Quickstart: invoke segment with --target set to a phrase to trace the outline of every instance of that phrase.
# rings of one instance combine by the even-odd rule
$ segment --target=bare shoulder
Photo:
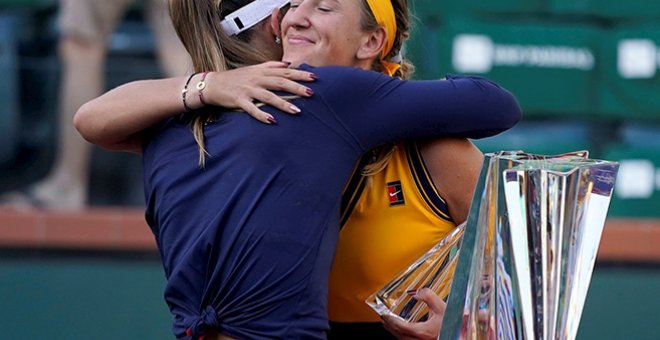
[[[438,193],[447,203],[450,215],[457,223],[464,221],[467,217],[472,196],[483,161],[483,153],[467,139],[451,139],[439,139],[426,142],[420,144],[420,152]]]
[[[445,162],[443,161],[451,162],[466,163],[464,162],[472,163],[476,162],[481,163],[483,156],[482,152],[470,141],[464,138],[444,138],[442,139],[437,139],[420,143],[420,150],[424,158],[425,162],[430,163]]]

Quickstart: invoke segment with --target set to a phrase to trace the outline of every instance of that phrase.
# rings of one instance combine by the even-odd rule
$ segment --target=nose
[[[289,9],[285,16],[284,20],[287,21],[288,25],[299,29],[302,28],[308,28],[310,25],[310,11],[313,7],[313,1],[308,1],[302,0],[297,7]],[[284,27],[284,21],[283,24]]]

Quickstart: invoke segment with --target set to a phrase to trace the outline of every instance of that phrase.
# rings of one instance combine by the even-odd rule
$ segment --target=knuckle
[[[269,91],[264,91],[263,93],[262,91],[261,97],[260,95],[262,101],[268,102],[272,102],[280,97],[278,97],[278,96],[273,93]]]
[[[283,88],[286,84],[287,83],[286,79],[280,78],[276,80],[276,85],[281,88]]]

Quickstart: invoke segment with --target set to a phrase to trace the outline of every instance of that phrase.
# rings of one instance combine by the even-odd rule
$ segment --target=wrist
[[[213,97],[213,92],[210,87],[218,87],[215,82],[218,80],[217,76],[220,72],[207,72],[203,79],[204,85],[203,89],[196,88],[195,93],[196,101],[202,106],[206,106],[210,105],[215,106],[222,106],[214,100],[218,99]],[[203,74],[200,74],[195,85],[198,85],[202,79]]]
[[[206,78],[204,72],[200,72],[198,73],[194,73],[187,77],[181,91],[181,99],[185,112],[193,111],[201,108],[206,105],[203,95],[203,91],[208,81],[208,77],[211,73],[206,74]],[[201,86],[201,92],[199,91]]]
[[[202,106],[206,106],[207,104],[204,99],[204,90],[205,90],[207,86],[206,79],[209,72],[205,72],[201,74],[201,77],[197,83],[196,86],[197,93],[199,101],[202,105]]]
[[[190,101],[188,98],[188,94],[190,91],[190,85],[193,79],[196,75],[196,73],[194,73],[189,76],[186,79],[181,91],[181,99],[184,111],[184,112],[188,112],[192,110],[194,109],[190,106]]]

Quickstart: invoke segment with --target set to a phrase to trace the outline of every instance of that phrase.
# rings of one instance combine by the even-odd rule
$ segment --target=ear
[[[356,54],[357,59],[363,60],[370,59],[375,59],[380,57],[381,51],[385,48],[386,42],[386,37],[387,33],[383,27],[378,27],[376,30],[366,35],[361,45]]]
[[[273,38],[277,37],[281,37],[281,24],[280,11],[279,9],[275,9],[271,14],[269,19],[269,23],[271,30],[273,34]]]

